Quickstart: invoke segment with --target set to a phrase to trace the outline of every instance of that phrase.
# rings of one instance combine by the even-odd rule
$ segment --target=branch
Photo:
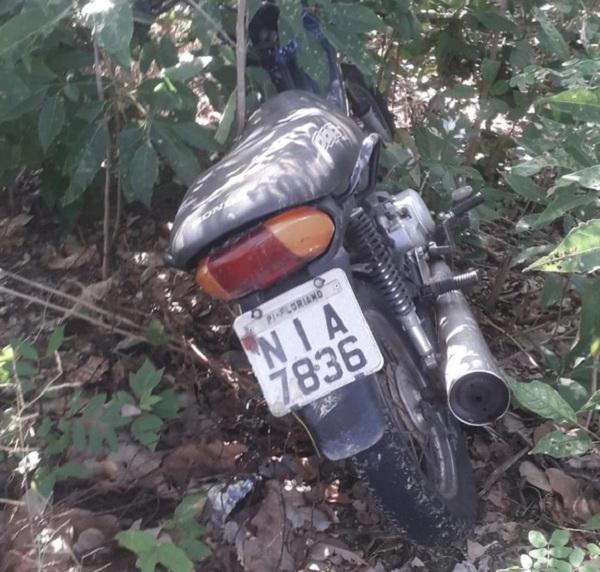
[[[238,0],[236,27],[236,62],[237,84],[237,134],[240,135],[244,127],[246,107],[246,89],[245,74],[247,49],[246,40],[246,0]]]
[[[107,129],[108,133],[106,150],[105,165],[104,205],[103,236],[103,250],[102,273],[103,281],[109,277],[109,261],[110,239],[110,190],[111,164],[111,137],[108,119],[105,119],[107,124]],[[94,68],[96,79],[96,86],[98,98],[102,103],[105,99],[102,83],[101,70],[101,56],[99,46],[94,39]]]

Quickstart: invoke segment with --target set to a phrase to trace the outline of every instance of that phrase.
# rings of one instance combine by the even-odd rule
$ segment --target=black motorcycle
[[[249,26],[254,60],[268,71],[279,93],[266,101],[251,117],[233,149],[191,185],[175,218],[168,257],[174,266],[195,271],[196,282],[212,297],[239,302],[242,312],[233,325],[273,416],[296,413],[325,457],[332,460],[349,459],[380,510],[413,540],[424,545],[443,544],[465,536],[474,523],[477,502],[474,479],[459,422],[478,426],[496,420],[508,407],[509,393],[461,291],[478,280],[474,271],[455,276],[451,271],[452,234],[468,210],[480,204],[481,197],[464,188],[454,194],[453,209],[434,220],[418,192],[406,189],[394,196],[376,192],[380,143],[393,137],[393,124],[384,102],[352,65],[341,65],[313,15],[304,13],[304,27],[324,49],[330,79],[324,91],[297,63],[295,41],[283,47],[277,42],[277,7],[269,3],[260,9]]]

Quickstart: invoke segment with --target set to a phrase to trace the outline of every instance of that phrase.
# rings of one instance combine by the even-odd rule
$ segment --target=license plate
[[[378,371],[383,365],[383,358],[346,275],[342,269],[333,269],[310,281],[300,285],[240,316],[235,320],[234,328],[247,355],[271,412],[274,416],[282,416],[330,393],[362,377]]]

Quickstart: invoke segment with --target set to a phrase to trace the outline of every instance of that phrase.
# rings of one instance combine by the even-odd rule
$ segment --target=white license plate
[[[383,365],[383,358],[346,275],[342,269],[333,269],[314,279],[290,290],[249,312],[244,313],[235,320],[234,327],[256,375],[271,413],[276,416],[281,416],[324,396],[362,377],[378,371]]]

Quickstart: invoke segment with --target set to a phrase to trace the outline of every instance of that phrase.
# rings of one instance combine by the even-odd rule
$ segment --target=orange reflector
[[[217,299],[229,300],[241,297],[255,290],[266,288],[282,277],[297,270],[326,251],[332,239],[335,228],[332,220],[328,215],[312,207],[298,207],[271,218],[237,241],[213,252],[199,262],[196,273],[196,282],[209,294]]]

